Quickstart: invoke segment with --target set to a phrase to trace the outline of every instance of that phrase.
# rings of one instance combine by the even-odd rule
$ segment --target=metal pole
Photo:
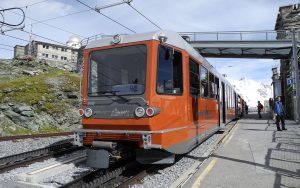
[[[296,111],[297,117],[296,117],[298,124],[300,121],[300,100],[299,83],[299,75],[298,60],[298,56],[297,51],[298,53],[297,45],[296,32],[294,27],[292,30],[292,44],[293,62],[294,66],[295,78],[296,94],[296,101],[294,103],[296,106]]]

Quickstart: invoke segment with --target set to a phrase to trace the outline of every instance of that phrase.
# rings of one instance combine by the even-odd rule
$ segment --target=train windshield
[[[108,49],[96,51],[92,52],[89,59],[89,71],[88,94],[90,96],[120,95],[134,95],[143,94],[145,90],[146,76],[147,54],[147,49],[146,45],[136,45],[132,46],[128,46],[117,48]]]

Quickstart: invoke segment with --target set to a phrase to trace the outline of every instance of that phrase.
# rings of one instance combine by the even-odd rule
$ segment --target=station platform
[[[263,114],[263,119],[258,119],[258,114],[248,114],[244,118],[239,120],[235,126],[225,138],[220,146],[212,154],[200,168],[189,180],[183,187],[204,188],[277,188],[281,187],[288,188],[300,188],[300,125],[294,121],[286,120],[286,131],[277,131],[275,123],[272,119],[270,119],[268,114]]]

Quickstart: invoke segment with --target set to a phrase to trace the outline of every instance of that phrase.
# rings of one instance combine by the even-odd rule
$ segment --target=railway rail
[[[123,161],[123,162],[114,164],[108,169],[103,169],[95,170],[71,182],[60,187],[61,188],[82,187],[87,188],[106,187],[110,187],[127,188],[133,185],[142,183],[143,178],[150,174],[152,174],[170,165],[165,164],[163,165],[142,165],[136,162],[131,162],[133,161],[127,163]],[[222,133],[217,140],[213,143],[211,147],[204,155],[201,159],[202,159],[198,166],[202,164],[218,146],[223,140],[230,132],[235,126],[237,122],[236,122],[225,130],[221,131]],[[183,182],[177,183],[180,185],[185,182],[187,177],[183,177]],[[179,161],[185,155],[181,155],[176,161]]]
[[[22,139],[33,138],[33,139],[38,138],[50,137],[61,136],[69,136],[74,134],[74,132],[54,132],[52,133],[46,133],[38,134],[24,135],[8,136],[4,136],[0,137],[0,142],[2,141],[6,141]]]
[[[47,147],[30,151],[0,158],[0,173],[19,167],[24,166],[31,163],[47,159],[48,158],[66,153],[78,150],[83,149],[82,147],[74,146],[72,142],[74,140],[72,139],[68,139],[66,140],[61,141],[58,143],[54,144]]]

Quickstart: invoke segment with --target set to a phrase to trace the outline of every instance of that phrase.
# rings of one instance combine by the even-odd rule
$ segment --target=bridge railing
[[[180,35],[188,41],[260,41],[279,40],[290,40],[292,35],[290,30],[282,30],[278,31],[270,30],[266,30],[262,31],[232,31],[210,32],[179,32]]]

